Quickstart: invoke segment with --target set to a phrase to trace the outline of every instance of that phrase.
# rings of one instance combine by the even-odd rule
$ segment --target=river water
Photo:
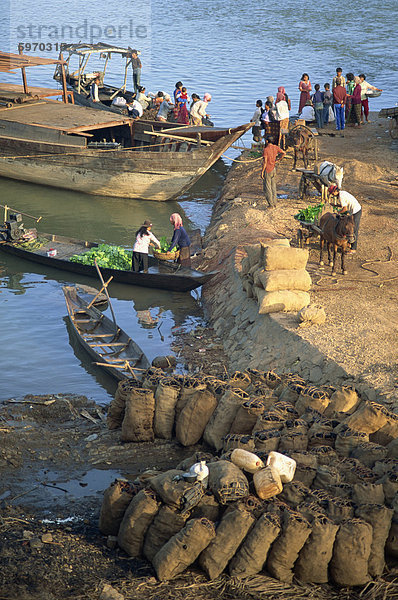
[[[208,110],[216,124],[232,126],[251,120],[256,99],[276,94],[278,85],[284,85],[296,112],[298,103],[298,82],[303,71],[309,73],[312,84],[330,81],[339,65],[346,72],[365,73],[369,81],[384,90],[381,97],[370,101],[371,111],[397,104],[398,70],[396,55],[398,25],[396,0],[352,1],[348,4],[319,0],[315,5],[301,0],[286,0],[277,6],[253,1],[227,3],[216,0],[208,4],[177,0],[173,2],[139,0],[110,3],[87,1],[3,0],[0,18],[0,49],[17,53],[17,43],[24,43],[26,53],[56,58],[60,42],[101,41],[124,47],[131,46],[141,50],[142,80],[148,91],[164,90],[171,93],[177,80],[181,79],[191,93],[211,92],[213,98]],[[85,394],[100,402],[107,402],[115,390],[114,382],[91,365],[87,356],[76,348],[66,326],[62,285],[76,280],[65,273],[33,267],[28,263],[0,254],[0,300],[1,358],[0,399],[27,394],[67,392]],[[133,233],[146,217],[153,221],[155,235],[170,235],[169,214],[180,211],[189,227],[205,228],[229,162],[220,161],[181,201],[164,204],[96,197],[0,179],[2,202],[27,213],[43,216],[39,230],[131,246]],[[176,327],[188,328],[204,319],[199,294],[179,294],[113,285],[110,290],[118,322],[143,347],[149,358],[168,352]],[[27,69],[28,83],[55,88],[51,67]],[[109,82],[121,83],[122,63],[115,57],[108,66]],[[20,82],[20,73],[0,77],[2,81]],[[155,322],[155,327],[147,328],[148,314]],[[79,278],[80,283],[92,284],[94,280]],[[250,144],[249,133],[241,143]],[[94,61],[91,68],[98,70],[99,64]],[[25,219],[26,227],[33,224]]]

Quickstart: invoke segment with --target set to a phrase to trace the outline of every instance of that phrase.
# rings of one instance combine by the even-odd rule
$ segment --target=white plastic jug
[[[244,470],[250,473],[254,473],[261,468],[264,467],[263,461],[255,454],[240,448],[235,448],[231,454],[231,460],[235,465]]]
[[[266,466],[270,466],[279,473],[282,483],[287,483],[293,480],[296,468],[296,461],[282,454],[275,451],[271,451],[268,456]]]

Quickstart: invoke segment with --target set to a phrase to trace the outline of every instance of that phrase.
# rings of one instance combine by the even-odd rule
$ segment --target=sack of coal
[[[223,452],[225,453],[229,451],[234,449],[239,448],[249,451],[253,451],[255,448],[255,443],[253,437],[250,435],[243,435],[231,433],[225,436],[223,442]]]
[[[173,381],[173,378],[163,378],[159,383],[156,389],[155,396],[155,410],[153,427],[156,438],[171,439],[175,417],[175,408],[180,388],[180,386]]]
[[[137,380],[131,379],[127,379],[119,382],[115,395],[109,406],[107,414],[107,424],[109,429],[112,430],[121,427],[124,417],[126,400],[131,392],[131,390],[137,387],[141,387],[141,384]]]
[[[330,401],[327,393],[323,390],[319,388],[312,386],[306,386],[302,391],[296,403],[295,407],[300,416],[305,413],[306,409],[310,408],[315,410],[322,414],[324,413]]]
[[[184,446],[194,445],[199,442],[209,421],[217,406],[217,401],[214,395],[206,389],[195,392],[191,395],[187,401],[184,407],[181,411],[176,422],[176,436],[178,441]]]
[[[264,404],[261,399],[253,398],[242,403],[239,407],[236,415],[230,429],[230,433],[251,434],[258,418],[258,417],[262,415],[264,411]]]
[[[358,518],[362,519],[371,525],[373,529],[373,535],[368,566],[369,574],[374,577],[382,575],[385,567],[385,563],[384,550],[391,526],[393,514],[394,511],[381,504],[363,504],[357,508],[355,513]]]
[[[173,535],[177,534],[185,525],[188,518],[188,514],[181,514],[176,508],[166,505],[162,505],[148,529],[144,539],[143,553],[147,560],[152,561],[155,555]]]
[[[341,587],[362,586],[369,582],[368,563],[371,551],[373,530],[371,525],[360,519],[349,519],[340,523],[339,529],[337,533],[333,550],[333,555],[330,564],[330,574],[334,582]]]
[[[285,511],[283,517],[283,525],[282,532],[273,544],[269,553],[266,565],[267,570],[271,576],[284,582],[291,583],[293,579],[293,568],[300,552],[308,538],[311,532],[311,524],[299,514],[293,511]]]
[[[256,522],[254,526],[249,532],[238,551],[232,559],[229,566],[229,572],[232,577],[237,577],[242,578],[257,574],[262,570],[266,561],[271,546],[281,531],[280,516],[276,514],[264,513]]]
[[[128,442],[154,441],[153,422],[155,407],[155,399],[152,390],[141,388],[134,388],[126,401],[125,415],[123,420],[121,434],[121,441]]]
[[[362,402],[358,409],[347,419],[346,423],[351,429],[368,434],[372,434],[382,428],[388,421],[388,411],[384,406],[375,402]]]
[[[180,574],[194,562],[215,536],[215,532],[214,525],[208,519],[203,518],[199,519],[192,519],[187,522],[184,528],[171,538],[166,543],[155,555],[152,562],[158,578],[161,581],[166,581],[172,579]]]
[[[206,573],[210,580],[218,577],[226,567],[228,563],[234,555],[240,544],[255,521],[253,514],[245,510],[240,510],[237,506],[235,510],[227,511],[222,518],[216,530],[216,536],[202,553],[199,557],[199,565]]]
[[[347,386],[343,386],[336,390],[330,397],[330,402],[326,409],[324,413],[326,417],[332,417],[336,413],[349,413],[357,408],[360,402],[360,399],[355,389],[351,387]]]
[[[231,376],[229,380],[230,385],[234,388],[238,388],[244,391],[251,385],[251,380],[250,376],[246,373],[241,371],[235,371]]]
[[[209,474],[208,488],[215,496],[221,504],[241,499],[249,495],[249,486],[248,481],[241,469],[231,462],[224,460],[220,460],[216,462],[208,464]]]
[[[281,431],[273,429],[271,430],[265,430],[256,431],[254,435],[254,442],[256,451],[269,452],[278,450],[281,437]]]
[[[131,501],[125,513],[118,532],[118,544],[130,557],[139,557],[142,553],[144,539],[146,532],[158,511],[160,504],[157,500],[154,492],[144,489],[139,492]]]
[[[300,552],[299,556],[294,568],[295,576],[301,581],[307,583],[317,583],[319,584],[328,582],[328,566],[333,554],[333,547],[335,539],[339,526],[335,524],[325,516],[315,516],[311,523],[311,533]]]
[[[167,471],[149,479],[147,483],[150,487],[164,503],[172,507],[179,509],[183,508],[185,494],[193,488],[194,483],[186,481],[183,476],[184,472],[176,469],[172,469]]]
[[[198,378],[194,377],[187,376],[183,378],[182,384],[179,395],[176,405],[175,410],[175,417],[177,421],[180,413],[185,406],[189,398],[196,392],[200,391],[205,390],[207,386],[206,382]]]
[[[218,450],[222,449],[224,436],[229,433],[233,422],[240,406],[245,401],[249,400],[249,396],[243,391],[237,388],[232,388],[224,393],[219,402],[217,407],[214,411],[205,429],[203,438],[206,443]]]
[[[99,522],[99,530],[105,535],[110,535],[117,536],[120,524],[123,518],[124,514],[132,499],[140,490],[141,486],[134,485],[123,479],[116,479],[105,491],[100,513]]]

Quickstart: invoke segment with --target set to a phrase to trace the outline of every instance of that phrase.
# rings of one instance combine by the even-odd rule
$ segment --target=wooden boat
[[[67,237],[43,233],[39,233],[39,239],[43,244],[38,248],[29,250],[17,240],[12,242],[0,242],[0,250],[27,260],[35,262],[46,266],[60,269],[79,274],[97,278],[97,272],[95,266],[81,264],[69,261],[71,256],[85,252],[89,249],[98,246],[98,244]],[[100,267],[105,278],[113,277],[113,281],[138,286],[168,290],[179,292],[187,292],[199,287],[211,279],[217,272],[211,272],[207,273],[183,267],[175,263],[160,261],[149,255],[149,268],[147,273],[122,270]],[[49,249],[56,250],[56,256],[48,256]]]
[[[95,362],[100,364],[110,375],[119,380],[140,375],[140,371],[148,368],[150,364],[142,349],[117,325],[99,310],[82,299],[78,294],[74,286],[64,286],[63,289],[70,322],[77,339],[83,348],[88,352]]]
[[[0,104],[0,176],[97,195],[163,201],[175,198],[187,191],[221,156],[233,144],[251,127],[251,123],[232,128],[206,127],[194,127],[155,121],[134,120],[122,115],[66,103],[67,97],[66,81],[64,80],[63,102],[51,100],[43,95],[38,99],[29,99],[28,88],[24,85],[23,101],[13,102],[11,108]],[[17,68],[25,69],[22,65],[31,66],[35,64],[34,58],[0,53],[0,70],[9,72]],[[0,98],[7,100],[7,93],[3,89]],[[60,61],[49,61],[63,68],[64,64]]]

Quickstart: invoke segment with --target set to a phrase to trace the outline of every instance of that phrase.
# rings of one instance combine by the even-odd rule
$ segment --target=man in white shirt
[[[306,105],[304,106],[300,115],[300,118],[305,120],[307,124],[308,123],[315,121],[315,114],[314,109],[311,103],[311,101],[307,101]]]
[[[190,109],[190,116],[192,124],[198,126],[203,124],[202,121],[207,115],[206,112],[207,106],[207,102],[201,100],[197,94],[192,94],[192,103]]]
[[[100,102],[99,97],[99,92],[100,78],[101,77],[97,76],[91,85],[90,90],[90,99],[94,102]]]
[[[329,194],[337,198],[338,200],[338,204],[341,208],[339,212],[344,214],[345,213],[351,214],[354,218],[354,225],[355,241],[351,245],[351,249],[348,253],[355,253],[357,248],[358,235],[359,227],[360,222],[362,213],[362,208],[359,202],[353,195],[348,192],[343,190],[339,190],[338,185],[332,184],[328,189]]]
[[[143,108],[141,104],[135,99],[133,101],[127,104],[127,107],[129,112],[129,116],[132,118],[138,118],[142,116],[143,114]]]

